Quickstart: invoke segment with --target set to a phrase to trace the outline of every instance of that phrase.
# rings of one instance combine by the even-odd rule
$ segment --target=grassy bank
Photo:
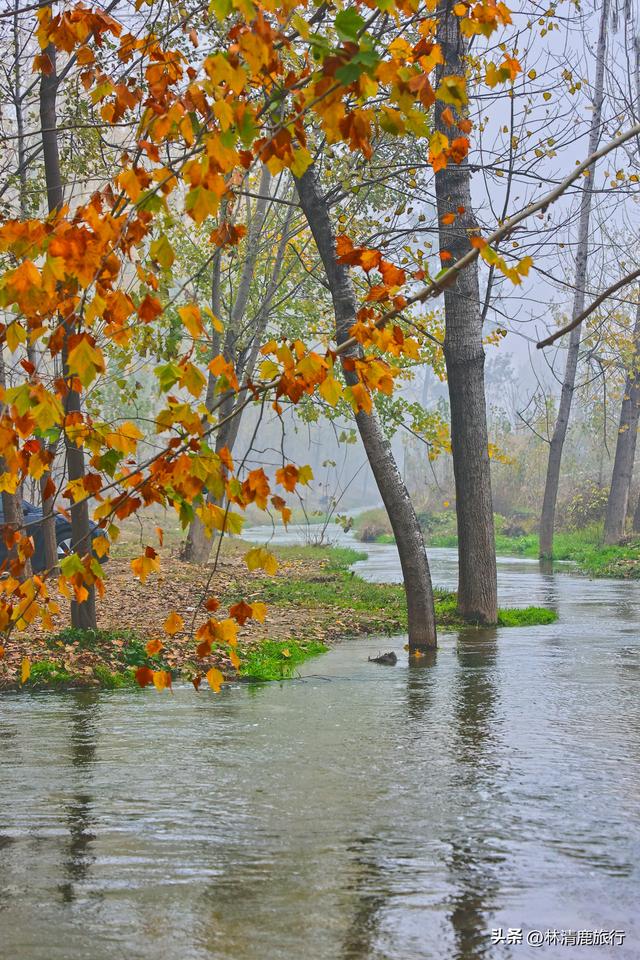
[[[640,538],[621,545],[606,546],[602,545],[602,531],[600,527],[590,527],[580,531],[561,531],[554,536],[554,561],[573,561],[581,572],[591,577],[640,578]],[[531,534],[518,537],[508,537],[502,534],[496,534],[496,550],[498,554],[534,558],[539,558],[539,539],[537,534]],[[448,535],[439,537],[435,536],[429,539],[430,546],[457,547],[457,537]]]
[[[33,628],[24,634],[13,634],[6,645],[5,655],[0,662],[0,690],[22,687],[27,690],[96,687],[111,689],[136,687],[135,672],[142,667],[171,676],[173,681],[199,681],[213,666],[229,680],[276,680],[294,676],[300,662],[324,652],[332,642],[349,636],[402,633],[407,629],[405,592],[400,585],[368,583],[353,573],[349,567],[367,554],[349,548],[283,547],[275,549],[280,563],[276,576],[267,578],[260,572],[248,572],[242,557],[246,545],[230,542],[209,585],[212,568],[197,568],[170,557],[163,558],[161,576],[144,584],[131,580],[127,559],[114,559],[110,566],[106,600],[99,605],[99,630],[79,631],[62,626],[69,615],[61,597],[60,627],[44,637]],[[208,615],[199,602],[213,591],[223,604],[219,616],[225,617],[224,608],[244,599],[248,604],[259,599],[269,605],[265,624],[250,620],[240,628],[236,652],[240,666],[233,666],[225,645],[199,658],[193,633]],[[503,627],[549,623],[557,618],[553,611],[532,607],[521,610],[501,609],[497,623]],[[470,626],[457,616],[455,594],[436,591],[436,617],[440,629],[461,629]],[[173,609],[183,617],[184,629],[171,637],[162,631],[163,622]],[[150,656],[146,644],[154,638],[162,639],[162,649]],[[30,675],[21,684],[21,668],[25,657],[30,661]]]
[[[636,537],[623,544],[604,547],[602,525],[598,524],[574,531],[559,531],[554,538],[554,561],[573,561],[582,573],[594,577],[640,578],[640,537]],[[428,546],[452,548],[457,547],[455,512],[449,510],[439,513],[418,515]],[[505,521],[504,517],[496,517],[496,550],[499,555],[533,558],[539,558],[539,539],[537,534],[507,535],[504,531]],[[386,512],[376,508],[357,517],[354,526],[357,536],[362,542],[393,543],[394,538],[390,531]]]

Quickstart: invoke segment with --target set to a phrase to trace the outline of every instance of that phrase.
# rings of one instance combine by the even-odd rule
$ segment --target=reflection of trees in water
[[[344,960],[368,960],[372,956],[381,921],[381,912],[389,896],[389,891],[384,888],[384,869],[376,853],[375,845],[370,852],[367,846],[375,844],[374,839],[364,837],[355,839],[347,848],[351,856],[349,873],[351,893],[355,902],[351,916],[344,934],[340,956]]]
[[[433,669],[436,665],[437,650],[426,651],[423,656],[412,658],[409,663],[407,674],[406,695],[407,714],[410,724],[418,724],[428,719],[428,715],[433,703],[433,693],[436,680]]]
[[[77,773],[77,782],[81,785],[65,808],[65,817],[69,833],[63,864],[66,880],[59,885],[62,900],[67,903],[73,901],[76,895],[75,885],[82,882],[86,877],[91,864],[95,858],[90,852],[90,846],[96,835],[91,832],[93,795],[87,791],[91,767],[96,757],[97,693],[82,693],[75,696],[72,701],[70,742],[72,766]]]
[[[486,804],[490,817],[494,815],[492,789],[500,772],[497,766],[491,767],[491,751],[498,693],[495,682],[496,668],[496,630],[485,630],[469,638],[461,637],[457,650],[459,667],[454,690],[455,724],[454,756],[464,783],[464,809],[467,813],[462,825],[464,836],[451,837],[451,853],[447,863],[456,892],[451,899],[450,919],[455,937],[455,960],[473,960],[491,955],[490,930],[490,916],[495,906],[499,885],[495,863],[505,859],[499,854],[491,854],[485,838],[482,808]]]
[[[557,612],[558,610],[558,598],[556,578],[554,571],[554,561],[546,558],[540,558],[539,565],[540,579],[543,585],[544,589],[542,600],[543,605]]]

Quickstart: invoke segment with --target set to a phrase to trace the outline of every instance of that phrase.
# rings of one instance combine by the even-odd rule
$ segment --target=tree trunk
[[[242,352],[243,360],[239,357],[238,345],[242,326],[249,327],[244,321],[259,250],[260,235],[264,225],[268,207],[271,178],[267,167],[263,167],[256,205],[247,240],[247,256],[245,260],[238,289],[231,312],[222,352],[226,359],[234,364],[239,382],[245,381],[252,376],[258,356],[261,338],[264,332],[282,268],[291,213],[286,218],[275,258],[272,274],[257,316],[251,324],[249,341]],[[219,418],[227,421],[216,434],[216,452],[225,447],[232,454],[238,434],[242,417],[241,406],[246,397],[246,390],[241,389],[237,394],[230,390],[222,399],[222,404],[219,409]],[[208,561],[215,538],[207,536],[206,529],[197,515],[191,522],[184,550],[184,558],[189,562],[202,565]],[[212,285],[212,309],[215,316],[220,313],[220,262],[218,257]],[[211,411],[214,405],[216,378],[209,372],[206,400],[207,409]],[[211,354],[212,358],[219,352],[219,342],[213,341]],[[208,502],[214,502],[214,497],[208,496]]]
[[[581,324],[571,331],[557,418],[550,444],[549,456],[540,525],[539,542],[540,557],[552,558],[556,508],[563,450],[568,427],[576,377],[581,337]],[[594,164],[582,189],[576,257],[575,290],[571,317],[576,318],[584,310],[587,273],[590,219],[595,171]],[[596,71],[588,150],[588,155],[593,154],[597,148],[601,133],[601,121],[604,85],[604,64],[606,53],[609,0],[603,0],[596,57]]]
[[[632,355],[627,371],[623,400],[621,408],[614,463],[605,521],[604,538],[605,544],[614,544],[620,541],[624,535],[635,456],[638,426],[640,415],[640,371],[638,367],[640,348],[640,301],[637,307],[633,335],[633,346]]]
[[[32,531],[25,531],[22,496],[22,486],[18,486],[17,493],[11,493],[3,489],[1,497],[4,521],[0,528],[0,537],[4,540],[5,534],[18,531],[22,534],[32,535]],[[7,385],[6,380],[6,370],[4,360],[4,346],[0,344],[0,389],[5,390]],[[15,574],[22,580],[29,579],[32,575],[31,561],[28,557]],[[17,560],[17,550],[13,547],[8,549],[8,558],[10,562]],[[0,473],[6,472],[6,462],[0,455]],[[4,411],[0,407],[0,414]]]
[[[640,533],[640,497],[639,495],[634,514],[632,524],[632,529],[634,533]]]
[[[14,11],[14,30],[13,43],[14,65],[14,102],[16,114],[17,147],[18,157],[20,215],[23,220],[28,218],[27,188],[27,156],[25,142],[24,108],[21,63],[21,47],[19,33],[19,0],[15,0]],[[54,510],[54,497],[46,496],[48,481],[52,474],[52,470],[47,470],[40,479],[39,484],[43,517],[42,526],[45,570],[50,574],[58,573],[57,545]],[[36,346],[27,341],[27,357],[36,372],[38,367],[38,358]],[[49,452],[54,453],[58,443],[48,445]],[[39,442],[42,450],[48,449],[45,442],[42,438]]]
[[[58,146],[57,118],[56,103],[58,84],[56,72],[56,51],[54,45],[49,45],[44,52],[52,63],[52,71],[48,74],[42,72],[40,84],[40,116],[46,185],[49,211],[53,213],[63,206],[63,191]],[[72,550],[82,555],[91,550],[91,543],[88,502],[84,500],[71,505]],[[96,629],[95,588],[87,584],[88,597],[82,604],[72,600],[71,609],[72,625],[79,629]],[[69,481],[82,480],[85,474],[84,454],[82,449],[65,436],[68,474]],[[65,415],[82,412],[79,392],[69,389],[65,398]],[[71,331],[68,327],[62,350],[63,376],[68,379],[66,339]]]
[[[409,647],[411,653],[437,647],[437,639],[431,577],[422,535],[412,503],[398,471],[390,445],[376,416],[361,411],[356,414],[356,424],[371,468],[391,523],[399,553],[407,599]],[[337,260],[335,241],[327,203],[320,191],[312,165],[296,183],[302,209],[312,232],[327,278],[333,302],[336,324],[336,338],[338,345],[348,339],[350,330],[356,320],[357,304],[354,290],[347,268]],[[359,381],[355,371],[344,370],[345,381],[351,386]],[[359,349],[354,346],[349,355],[357,355]]]
[[[445,335],[444,346],[451,414],[451,437],[456,496],[459,566],[458,609],[463,618],[484,623],[495,623],[497,619],[497,583],[494,528],[484,380],[485,357],[482,339],[482,320],[477,263],[473,263],[461,272],[450,286],[445,288]],[[468,164],[466,160],[458,164],[450,163],[435,175],[441,251],[449,251],[453,263],[468,251],[469,229],[475,226],[471,200],[471,178]],[[465,75],[466,43],[459,30],[459,19],[446,4],[439,9],[438,39],[442,48],[444,63],[440,69],[440,75]],[[435,101],[436,128],[449,136],[451,131],[441,118],[445,104]],[[443,218],[451,212],[457,217],[452,225],[443,224]]]

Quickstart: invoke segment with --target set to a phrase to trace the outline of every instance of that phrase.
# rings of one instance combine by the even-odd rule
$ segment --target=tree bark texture
[[[57,118],[57,97],[58,83],[56,71],[56,51],[54,45],[49,45],[44,52],[52,63],[51,73],[42,73],[40,84],[40,118],[42,133],[42,143],[48,203],[48,208],[51,214],[63,206],[63,192],[58,143]],[[71,505],[72,550],[82,556],[91,550],[91,542],[88,501],[84,500]],[[88,597],[82,604],[72,600],[71,609],[72,626],[82,629],[96,629],[95,587],[87,585]],[[82,480],[85,475],[84,451],[65,436],[68,480]],[[65,415],[82,412],[79,392],[69,389],[65,399]],[[66,336],[62,351],[63,375],[68,379]],[[53,515],[53,504],[43,504],[43,515],[46,510]],[[66,332],[67,336],[72,332],[67,326]]]
[[[485,399],[483,329],[477,262],[458,273],[453,283],[444,289],[445,331],[444,349],[450,402],[452,454],[455,480],[459,565],[458,610],[465,619],[495,624],[497,617],[497,582],[493,510]],[[453,263],[469,249],[469,230],[476,225],[472,210],[470,170],[467,161],[451,163],[435,173],[440,249],[451,254]],[[459,30],[459,19],[447,3],[439,8],[438,40],[442,48],[444,64],[439,68],[441,75],[465,75],[466,42]],[[448,136],[453,134],[441,117],[445,104],[435,101],[436,128]],[[443,222],[445,214],[455,214],[455,221],[449,225]]]

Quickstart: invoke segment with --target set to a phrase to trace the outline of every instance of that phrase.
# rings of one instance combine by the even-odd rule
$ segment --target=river
[[[534,562],[500,558],[499,591],[503,605],[538,603],[556,608],[560,619],[552,626],[443,635],[437,655],[409,668],[401,637],[349,641],[303,666],[300,680],[256,687],[228,685],[219,696],[179,686],[171,697],[151,691],[9,694],[0,699],[0,957],[4,960],[379,960],[613,957],[623,960],[640,957],[638,906],[640,837],[640,582],[583,579],[567,570],[545,575]],[[527,945],[532,931],[625,931],[620,946]],[[396,548],[373,545],[357,572],[372,579],[399,580]],[[434,583],[455,586],[455,551],[431,549]],[[397,667],[375,667],[366,657],[391,648],[399,654]]]

